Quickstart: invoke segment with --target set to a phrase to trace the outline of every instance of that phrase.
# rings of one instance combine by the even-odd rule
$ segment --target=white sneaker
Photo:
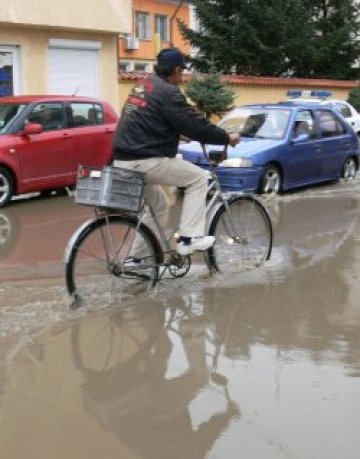
[[[135,268],[139,268],[141,264],[141,259],[134,257],[129,257],[125,259],[123,263],[124,268],[128,269]]]
[[[188,244],[186,244],[182,241],[178,243],[176,249],[179,254],[183,256],[189,255],[197,251],[203,251],[207,250],[213,246],[215,242],[215,237],[211,236],[204,236],[202,237],[195,237],[191,238],[191,242]]]

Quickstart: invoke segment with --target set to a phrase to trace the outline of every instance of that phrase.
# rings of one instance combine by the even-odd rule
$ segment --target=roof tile
[[[356,81],[335,80],[325,79],[310,79],[294,78],[272,77],[255,76],[235,75],[223,75],[223,81],[230,83],[228,84],[243,86],[284,86],[295,87],[293,86],[308,87],[335,88],[345,88],[349,89],[357,87],[360,84]],[[119,75],[119,81],[136,81],[150,74],[149,73],[143,72],[121,72]],[[190,79],[191,75],[184,75],[184,80],[186,81]]]

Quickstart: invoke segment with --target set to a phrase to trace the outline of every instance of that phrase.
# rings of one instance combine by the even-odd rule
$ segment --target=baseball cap
[[[157,56],[157,63],[158,65],[169,66],[178,66],[183,69],[187,69],[182,52],[177,48],[166,48],[162,50],[161,50]]]

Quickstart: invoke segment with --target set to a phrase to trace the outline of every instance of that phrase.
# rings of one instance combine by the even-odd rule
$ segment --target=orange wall
[[[135,27],[134,23],[135,19],[135,11],[150,12],[150,18],[151,40],[139,40],[139,49],[137,50],[127,51],[124,46],[124,38],[119,38],[119,48],[120,60],[124,59],[145,60],[154,60],[156,56],[156,46],[153,38],[155,30],[155,14],[162,14],[168,16],[169,20],[169,29],[170,27],[170,19],[177,9],[179,2],[169,3],[152,0],[133,0],[132,5],[132,35],[135,35]],[[189,53],[190,48],[189,44],[184,41],[178,29],[176,18],[172,22],[172,29],[171,33],[173,41],[173,45],[179,48],[185,53]],[[189,7],[186,5],[182,5],[177,13],[176,17],[183,21],[189,26],[190,16]],[[169,47],[170,43],[169,41],[165,42],[161,42],[161,48]]]

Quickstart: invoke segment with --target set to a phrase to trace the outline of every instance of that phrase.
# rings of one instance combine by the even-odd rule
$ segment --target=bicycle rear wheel
[[[238,272],[250,269],[261,265],[265,261],[270,258],[272,247],[272,224],[267,212],[263,205],[257,200],[251,196],[239,196],[230,199],[228,202],[230,213],[223,204],[215,214],[210,224],[209,231],[209,235],[215,236],[216,240],[215,245],[206,253],[206,259],[209,269],[214,269],[221,272]]]
[[[83,303],[96,305],[99,299],[107,301],[119,301],[140,291],[144,291],[155,284],[158,278],[158,267],[161,262],[162,252],[152,232],[143,224],[138,225],[138,220],[134,218],[115,215],[110,215],[99,218],[83,229],[73,243],[66,264],[66,283],[69,294],[73,296],[75,303],[72,307],[77,307]],[[141,260],[139,264],[129,266],[125,261],[128,257],[133,255],[132,250],[135,236],[137,247],[141,247]]]

